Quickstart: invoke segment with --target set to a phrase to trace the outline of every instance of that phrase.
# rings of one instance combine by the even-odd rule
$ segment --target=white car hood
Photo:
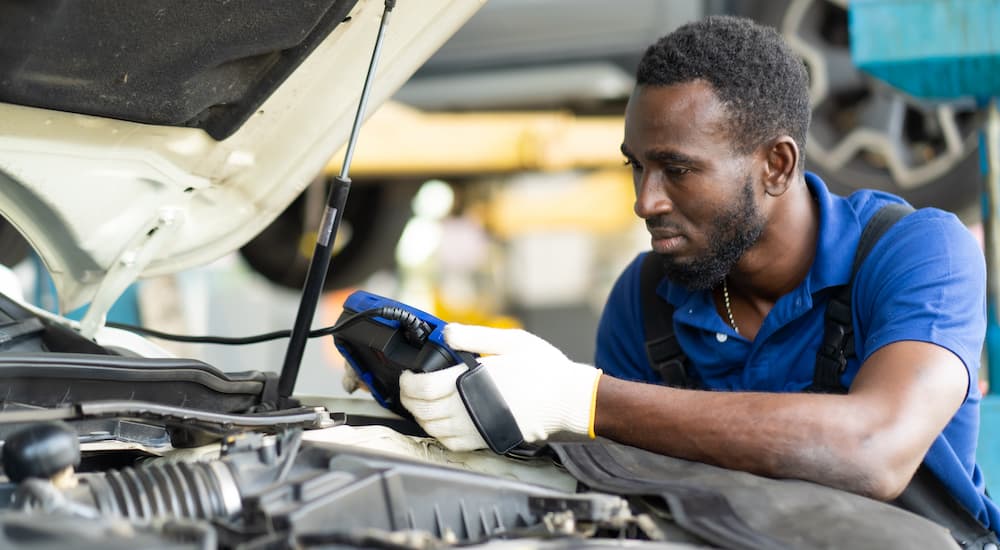
[[[360,0],[348,20],[339,25],[236,132],[218,142],[201,129],[153,125],[0,103],[0,211],[29,241],[49,269],[65,312],[92,301],[92,308],[106,309],[136,277],[166,274],[208,262],[240,247],[264,228],[297,197],[348,139],[384,6],[383,0]],[[399,88],[419,66],[478,9],[485,0],[400,0],[391,13],[367,111],[368,115]]]

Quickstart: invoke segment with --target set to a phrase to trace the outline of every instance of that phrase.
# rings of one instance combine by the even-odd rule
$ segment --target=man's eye
[[[668,166],[665,170],[667,173],[673,176],[681,176],[685,175],[691,171],[688,167],[672,166]]]
[[[623,164],[626,166],[632,166],[633,170],[637,170],[641,169],[641,165],[636,161],[632,159],[625,159]]]

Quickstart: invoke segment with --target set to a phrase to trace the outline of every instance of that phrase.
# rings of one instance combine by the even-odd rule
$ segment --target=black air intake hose
[[[150,519],[156,517],[165,517],[203,519],[230,517],[240,512],[242,505],[239,489],[228,467],[221,461],[198,463],[159,463],[107,472],[103,475],[82,476],[81,480],[89,490],[94,506],[104,514],[115,515],[132,519]]]

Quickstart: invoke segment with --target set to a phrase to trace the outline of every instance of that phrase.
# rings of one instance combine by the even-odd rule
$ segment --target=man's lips
[[[683,235],[680,233],[682,232],[675,230],[677,229],[648,227],[649,232],[654,239],[667,239]]]
[[[651,244],[654,251],[661,254],[666,254],[675,253],[687,238],[683,235],[675,230],[668,229],[650,228],[649,231],[652,237]]]

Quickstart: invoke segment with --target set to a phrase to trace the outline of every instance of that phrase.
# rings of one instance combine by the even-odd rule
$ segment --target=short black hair
[[[734,149],[743,154],[749,153],[768,140],[786,134],[795,139],[800,151],[800,159],[804,158],[806,138],[811,115],[808,93],[808,77],[804,64],[791,50],[775,29],[761,25],[747,18],[719,15],[686,24],[660,39],[647,49],[640,62],[637,73],[637,85],[664,86],[702,80],[709,83],[732,117],[729,129]]]

